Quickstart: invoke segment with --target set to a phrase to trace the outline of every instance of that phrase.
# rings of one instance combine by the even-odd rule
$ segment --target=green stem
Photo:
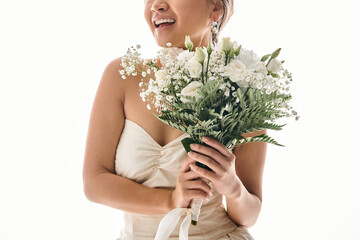
[[[269,63],[272,59],[271,56],[268,62],[267,61],[266,67],[267,67]]]
[[[204,80],[203,67],[203,65],[205,64],[201,63],[202,67],[201,76],[202,83],[204,86]]]
[[[208,54],[207,68],[206,71],[206,83],[208,80],[208,71],[210,56],[210,54]]]

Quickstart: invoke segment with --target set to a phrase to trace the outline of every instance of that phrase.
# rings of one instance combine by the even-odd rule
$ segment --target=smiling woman
[[[252,143],[229,152],[222,143],[210,138],[207,144],[213,148],[197,145],[193,146],[197,153],[189,156],[181,144],[181,140],[189,135],[167,125],[154,116],[155,110],[149,111],[139,96],[139,85],[142,79],[138,76],[132,76],[126,81],[120,79],[119,66],[124,70],[121,57],[110,62],[104,72],[96,95],[91,115],[86,148],[83,174],[85,194],[89,200],[124,211],[125,225],[118,240],[129,240],[152,239],[160,240],[171,239],[218,239],[249,240],[254,239],[247,229],[255,224],[261,208],[261,181],[266,149],[266,143]],[[206,47],[210,41],[216,44],[219,34],[234,11],[233,0],[144,0],[144,16],[157,44],[163,48],[169,42],[175,47],[186,49],[184,38],[189,35],[195,47]],[[188,207],[195,198],[204,200],[198,226],[190,225]],[[192,164],[197,161],[203,162],[212,167],[215,172],[210,174]],[[222,204],[223,195],[227,199],[227,211]]]

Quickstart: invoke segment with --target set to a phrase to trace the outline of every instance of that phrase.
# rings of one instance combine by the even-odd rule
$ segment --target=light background
[[[124,55],[127,47],[139,43],[144,57],[152,57],[158,48],[143,17],[143,1],[106,0],[102,1],[59,1],[0,1],[0,104],[1,108],[0,141],[0,195],[0,239],[53,239],[115,240],[123,226],[122,211],[88,201],[84,195],[82,187],[82,167],[89,116],[99,81],[105,66],[113,59]],[[292,104],[301,116],[299,121],[289,121],[281,132],[269,131],[269,135],[287,147],[283,148],[269,144],[263,182],[263,206],[256,225],[249,230],[256,240],[300,240],[305,239],[360,240],[359,147],[359,101],[358,97],[359,77],[359,14],[356,0],[344,0],[291,1],[279,0],[242,0],[237,3],[235,14],[219,37],[229,36],[248,49],[252,49],[261,56],[281,47],[279,58],[285,60],[284,66],[293,74],[294,81],[291,87],[293,98]]]

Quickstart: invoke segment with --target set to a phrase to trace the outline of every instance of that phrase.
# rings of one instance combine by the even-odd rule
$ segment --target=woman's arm
[[[235,163],[236,173],[240,180],[236,191],[233,198],[226,198],[227,211],[230,218],[239,225],[243,225],[249,228],[255,224],[260,213],[262,202],[262,182],[263,172],[266,155],[267,143],[261,142],[253,142],[238,146],[233,149],[233,153],[236,157]],[[266,130],[261,131],[255,131],[251,133],[242,134],[245,138],[259,135],[263,133],[266,134]]]
[[[127,178],[115,174],[115,156],[116,150],[124,124],[125,118],[123,108],[124,108],[126,80],[131,81],[130,77],[125,80],[123,80],[117,70],[121,68],[121,58],[117,58],[109,63],[105,69],[98,88],[93,105],[90,118],[84,159],[83,174],[84,193],[89,200],[97,203],[106,205],[120,210],[142,214],[164,214],[168,212],[172,209],[171,202],[171,195],[172,191],[168,190],[151,188],[137,183]]]

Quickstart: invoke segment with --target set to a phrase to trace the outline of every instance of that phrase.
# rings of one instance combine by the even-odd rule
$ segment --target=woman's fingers
[[[187,171],[189,172],[183,173],[184,180],[193,180],[201,178],[199,177],[201,176],[197,173],[191,170]]]
[[[199,198],[204,200],[205,201],[206,201],[208,197],[207,193],[203,192],[205,191],[199,190],[186,190],[188,191],[190,196],[191,196],[191,199],[195,198]]]
[[[190,164],[195,163],[196,161],[196,160],[191,158],[188,156],[187,156],[184,161],[182,165],[179,170],[180,172],[185,173],[189,171],[190,169]]]
[[[187,181],[185,182],[184,187],[187,189],[192,190],[199,189],[206,193],[208,197],[212,195],[211,191],[211,187],[205,182],[201,179],[197,179],[199,180]]]

